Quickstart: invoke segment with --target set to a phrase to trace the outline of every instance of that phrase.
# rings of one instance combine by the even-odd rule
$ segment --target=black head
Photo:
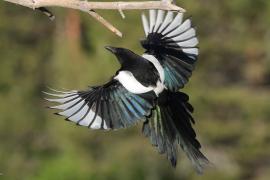
[[[106,49],[111,52],[111,53],[116,54],[122,50],[119,50],[123,48],[121,48],[109,46],[105,46],[105,50]]]
[[[105,46],[106,49],[115,55],[121,64],[124,64],[122,63],[127,62],[133,59],[133,58],[137,55],[128,49],[116,47],[109,46]]]

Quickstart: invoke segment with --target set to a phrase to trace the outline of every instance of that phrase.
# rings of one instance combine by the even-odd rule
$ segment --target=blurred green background
[[[90,85],[102,84],[113,75],[119,66],[116,59],[104,49],[104,45],[123,46],[140,53],[144,52],[138,41],[144,35],[140,20],[140,11],[128,11],[124,21],[116,11],[98,11],[123,32],[124,38],[118,38],[86,14],[76,11],[59,8],[50,8],[56,14],[56,21],[52,22],[41,13],[0,1],[0,174],[0,179],[19,179],[36,180],[59,179],[124,180],[172,180],[177,179],[186,180],[270,180],[270,34],[270,1],[264,0],[249,1],[245,0],[179,0],[177,4],[188,10],[187,16],[191,15],[199,36],[201,56],[190,82],[184,91],[188,93],[195,108],[194,116],[197,121],[195,128],[203,145],[203,151],[214,165],[201,176],[197,175],[181,151],[177,168],[173,170],[164,156],[160,156],[141,133],[141,124],[133,128],[111,132],[94,131],[66,122],[60,117],[55,116],[45,108],[46,104],[42,99],[42,91],[48,86],[56,88],[83,89]]]

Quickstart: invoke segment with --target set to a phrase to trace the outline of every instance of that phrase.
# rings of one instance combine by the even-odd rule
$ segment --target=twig
[[[92,10],[91,9],[88,13],[98,21],[101,23],[110,30],[114,33],[120,37],[122,37],[122,33],[112,25],[106,20],[101,16],[94,11]]]
[[[47,9],[43,7],[41,7],[36,9],[40,10],[43,14],[46,14],[44,15],[48,16],[48,17],[52,22],[55,18],[56,17],[52,14],[54,13],[52,13]]]
[[[125,15],[122,9],[118,9],[119,12],[122,18],[125,19]]]
[[[173,4],[170,0],[155,1],[135,2],[92,2],[77,0],[3,0],[5,1],[23,6],[34,9],[48,7],[61,7],[75,9],[88,13],[107,28],[113,32],[117,35],[121,37],[122,33],[107,21],[101,16],[94,11],[92,11],[98,9],[111,10],[117,10],[122,13],[122,10],[134,10],[153,9],[170,10],[174,11],[185,12],[186,11],[182,8]]]

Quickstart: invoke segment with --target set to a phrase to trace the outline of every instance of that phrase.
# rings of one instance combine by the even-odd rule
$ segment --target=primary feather
[[[90,88],[88,90],[82,91],[55,94],[44,92],[48,95],[52,97],[45,99],[52,102],[60,103],[60,105],[49,107],[52,109],[56,109],[61,111],[56,114],[67,117],[65,119],[71,121],[79,125],[86,126],[93,129],[116,129],[129,127],[142,120],[147,116],[149,116],[154,105],[153,102],[154,96],[147,97],[146,94],[142,93],[138,95],[130,92],[119,82],[115,80],[113,80],[108,83],[104,85]]]
[[[159,62],[164,69],[165,73],[165,79],[164,83],[167,88],[172,91],[177,91],[181,88],[187,83],[191,75],[196,63],[199,52],[197,45],[198,45],[198,41],[195,29],[191,27],[191,21],[192,20],[188,19],[183,22],[183,13],[176,13],[175,16],[173,12],[169,11],[164,19],[164,11],[161,10],[157,11],[157,18],[152,18],[156,13],[152,12],[156,10],[150,10],[150,26],[146,23],[143,24],[145,29],[148,29],[146,35],[146,39],[140,42],[146,50],[145,54],[153,55]],[[143,21],[147,22],[147,19],[143,13]],[[153,26],[155,28],[150,28]]]

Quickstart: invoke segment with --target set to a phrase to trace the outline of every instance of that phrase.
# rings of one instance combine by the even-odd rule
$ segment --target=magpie
[[[149,19],[142,13],[142,20],[146,38],[141,40],[141,44],[145,51],[143,55],[139,55],[126,48],[107,46],[105,48],[115,55],[120,64],[120,68],[108,82],[100,86],[94,86],[82,91],[73,90],[67,91],[62,91],[51,89],[51,92],[44,92],[51,98],[45,98],[48,102],[59,103],[48,108],[60,110],[56,114],[66,117],[66,120],[74,122],[78,125],[85,126],[92,129],[115,130],[132,126],[140,122],[143,122],[142,132],[145,136],[150,138],[152,145],[156,147],[159,153],[165,154],[170,161],[173,167],[176,167],[177,161],[177,149],[179,145],[187,156],[198,173],[202,173],[204,168],[209,164],[208,159],[204,156],[200,150],[201,146],[196,137],[196,134],[192,126],[195,122],[192,116],[193,108],[189,101],[189,96],[178,90],[185,86],[191,75],[195,65],[199,51],[197,46],[198,42],[195,29],[191,26],[191,19],[183,20],[183,13],[159,10],[149,10]]]

